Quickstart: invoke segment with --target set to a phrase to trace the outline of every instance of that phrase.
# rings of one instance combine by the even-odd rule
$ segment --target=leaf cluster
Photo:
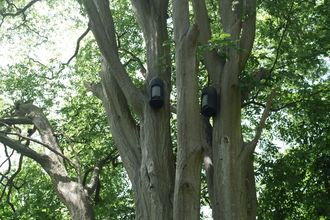
[[[330,162],[329,158],[330,152],[329,143],[330,119],[327,113],[330,111],[329,94],[329,88],[317,96],[310,97],[310,99],[302,102],[294,108],[287,110],[288,116],[277,122],[277,137],[282,139],[285,143],[293,146],[289,149],[281,152],[271,143],[263,143],[264,151],[257,156],[257,177],[260,181],[259,190],[259,212],[258,219],[330,219],[329,200],[330,179],[328,174],[330,166]]]

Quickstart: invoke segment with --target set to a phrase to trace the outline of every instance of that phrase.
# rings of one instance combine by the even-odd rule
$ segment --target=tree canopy
[[[207,219],[206,214],[200,212],[200,207],[205,206],[212,211],[213,219],[255,219],[256,215],[261,219],[330,219],[330,179],[328,174],[330,170],[329,133],[330,129],[329,74],[330,31],[328,26],[330,2],[326,0],[234,1],[222,0],[190,1],[92,0],[70,1],[13,0],[0,1],[0,140],[1,144],[0,179],[0,215],[9,219],[27,219],[34,215],[38,219],[77,219],[76,209],[86,210],[85,219]],[[200,115],[200,100],[202,89],[211,85],[218,93],[217,115],[211,118]],[[149,83],[154,77],[164,81],[164,106],[157,111],[149,106]],[[275,145],[280,141],[286,145],[286,151]]]

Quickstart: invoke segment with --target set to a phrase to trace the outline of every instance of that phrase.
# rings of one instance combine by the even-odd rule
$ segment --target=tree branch
[[[0,173],[3,176],[0,179],[0,184],[1,184],[6,175],[10,172],[11,168],[11,157],[14,153],[14,150],[12,150],[12,151],[9,156],[9,153],[8,155],[7,147],[5,144],[4,147],[5,154],[7,158],[1,163],[0,167],[2,167],[7,161],[8,163],[8,167],[5,173],[4,174]],[[1,202],[1,198],[0,200]]]
[[[81,40],[89,33],[90,30],[89,26],[84,33],[79,37],[76,44],[76,48],[74,53],[69,60],[65,63],[62,65],[68,65],[74,57],[76,57],[79,51],[80,45]]]
[[[177,0],[172,2],[173,6],[173,21],[175,45],[176,76],[177,98],[177,150],[178,148],[176,167],[175,190],[173,201],[173,213],[174,219],[196,219],[199,214],[200,194],[200,171],[202,163],[202,150],[201,127],[198,97],[198,85],[197,81],[198,71],[198,60],[196,56],[200,29],[197,24],[190,26],[189,17],[189,0]],[[185,205],[185,201],[190,201],[196,209]],[[193,118],[196,120],[191,120]]]
[[[246,101],[248,97],[248,96],[252,90],[261,80],[266,78],[266,76],[269,72],[270,71],[264,68],[262,68],[255,70],[251,75],[251,82],[247,82],[241,81],[241,83],[246,84],[248,84],[242,89],[241,94],[241,99],[242,107],[245,107],[242,105],[246,104],[243,102]]]
[[[241,72],[244,68],[248,59],[253,46],[255,36],[256,22],[256,7],[255,0],[246,0],[245,2],[244,0],[244,5],[241,13],[244,13],[244,18],[242,26],[242,32],[240,40],[240,68],[239,72]]]
[[[275,68],[280,55],[280,49],[282,45],[283,40],[285,39],[287,30],[289,26],[289,22],[291,14],[292,13],[290,13],[294,5],[294,1],[293,0],[290,8],[288,11],[288,15],[287,13],[288,17],[286,19],[286,23],[279,41],[276,51],[275,59],[273,64],[270,70],[271,74]]]
[[[92,91],[95,96],[102,100],[105,109],[112,134],[119,151],[120,155],[127,155],[122,157],[122,159],[128,174],[132,181],[133,181],[136,170],[140,167],[141,163],[140,134],[139,136],[140,128],[136,124],[132,116],[128,105],[125,97],[123,93],[118,84],[114,78],[113,74],[109,74],[109,69],[105,67],[107,64],[104,60],[102,63],[102,68],[100,74],[102,80],[102,84],[87,83],[87,82],[84,83],[87,88]]]
[[[306,97],[304,97],[296,101],[290,102],[289,102],[285,104],[280,107],[276,108],[270,108],[270,111],[275,112],[279,111],[286,108],[295,106],[295,105],[304,101],[313,96],[322,92],[326,90],[330,85],[329,85],[325,87],[326,88],[320,90],[313,93],[312,93]],[[259,106],[266,108],[266,105],[253,100],[242,104],[242,108],[251,104]]]
[[[267,118],[270,111],[271,104],[276,92],[277,88],[276,88],[274,89],[273,89],[266,103],[264,111],[258,125],[254,139],[247,143],[244,143],[244,147],[240,155],[239,156],[239,161],[243,161],[252,156],[253,153],[256,147],[261,135],[263,129]]]
[[[221,20],[222,25],[224,32],[231,34],[230,39],[234,41],[234,42],[239,39],[239,34],[241,30],[242,22],[241,18],[242,14],[243,5],[242,4],[243,0],[234,1],[224,0],[219,0],[219,5]]]
[[[139,65],[141,70],[141,74],[145,77],[143,78],[146,78],[146,72],[147,72],[142,62],[136,55],[129,51],[124,49],[121,49],[122,51],[132,56],[133,58],[132,62],[133,61],[139,62],[138,63]]]
[[[19,15],[23,13],[28,9],[35,3],[39,1],[42,1],[40,0],[34,0],[30,2],[26,5],[26,6],[19,10],[15,13],[0,13],[0,15],[4,16],[2,17],[11,16],[13,17]]]
[[[61,155],[63,158],[67,160],[75,166],[77,170],[78,179],[78,183],[81,184],[82,184],[82,178],[81,167],[78,155],[73,146],[71,140],[67,135],[63,133],[60,133],[56,135],[61,135],[65,137],[67,140],[70,146],[72,151],[74,154],[75,160],[76,160],[75,162],[69,158],[63,155],[63,156]],[[68,160],[69,159],[71,160]]]
[[[66,160],[72,164],[77,168],[78,168],[78,164],[68,157],[67,157],[60,152],[58,152],[54,149],[48,145],[36,139],[31,138],[23,135],[19,133],[12,133],[4,132],[0,132],[0,142],[4,143],[5,145],[4,139],[1,139],[1,133],[7,134],[3,136],[7,137],[8,134],[9,135],[15,135],[20,137],[23,139],[34,142],[43,146],[57,155],[61,157]],[[36,160],[37,161],[36,159],[26,154],[21,150],[13,147],[13,145],[5,144],[8,146],[22,154]],[[25,145],[21,144],[23,146],[26,148],[28,148],[33,151],[35,151],[34,150]],[[44,154],[37,151],[34,152],[39,153],[42,155]],[[20,143],[22,142],[18,141],[16,142]],[[10,138],[8,137],[10,139],[13,141],[15,141]]]
[[[109,7],[104,7],[104,6],[97,8],[93,1],[87,0],[82,2],[83,3],[91,22],[91,30],[92,30],[101,52],[104,58],[107,62],[109,64],[108,67],[118,83],[124,94],[126,98],[132,106],[134,110],[139,117],[143,117],[143,102],[140,100],[147,102],[147,98],[139,91],[137,89],[131,80],[128,74],[124,68],[118,56],[118,50],[116,44],[115,31],[113,26],[113,22]],[[103,3],[107,1],[97,1]]]
[[[2,21],[0,23],[0,27],[1,27],[4,21],[4,19],[8,16],[14,17],[19,15],[22,14],[34,4],[39,1],[42,1],[40,0],[33,0],[26,5],[26,6],[19,10],[15,13],[0,13],[0,14],[2,17]]]
[[[2,126],[6,126],[7,123],[7,125],[20,124],[33,124],[32,120],[29,117],[25,116],[12,116],[10,117],[5,117],[0,119],[0,127]]]
[[[14,213],[16,211],[13,204],[10,202],[10,198],[13,186],[14,187],[15,187],[13,182],[14,178],[18,175],[21,170],[22,166],[23,159],[23,155],[20,155],[19,161],[18,168],[10,178],[9,178],[5,187],[4,190],[4,192],[7,186],[9,187],[7,195],[6,201],[11,207]],[[1,201],[3,194],[0,198],[0,202]]]
[[[89,183],[87,187],[89,197],[94,192],[97,186],[97,184],[99,180],[99,176],[104,165],[109,162],[118,158],[119,156],[120,155],[112,156],[116,149],[114,149],[108,156],[97,161],[95,167],[90,169],[89,170],[89,171],[93,171],[93,173]],[[84,176],[87,176],[89,172],[86,172],[87,175]],[[87,177],[84,177],[84,181],[86,178]]]
[[[173,1],[173,7],[172,5],[173,11],[173,18],[174,32],[175,42],[176,46],[180,44],[182,42],[182,38],[185,36],[188,31],[190,27],[189,18],[189,10],[188,5],[185,0],[180,0],[182,1]]]
[[[37,107],[31,104],[24,104],[19,101],[16,105],[16,110],[13,117],[7,117],[5,119],[0,119],[0,125],[4,126],[11,130],[15,131],[15,133],[3,132],[5,131],[0,132],[0,142],[8,146],[22,154],[31,158],[35,160],[41,164],[44,164],[47,155],[43,153],[34,150],[25,145],[21,144],[21,142],[13,140],[6,135],[15,135],[20,137],[26,140],[32,141],[41,145],[45,147],[56,155],[70,162],[76,167],[78,167],[77,163],[72,160],[61,153],[61,149],[58,143],[53,130],[47,119],[41,110]],[[15,128],[3,122],[3,120],[12,124],[22,124],[19,122],[24,122],[28,121],[28,124],[34,124],[39,133],[41,137],[42,141],[37,140],[27,136],[22,135],[20,132],[16,131]]]
[[[261,118],[258,125],[254,139],[248,143],[244,144],[244,146],[243,150],[240,155],[239,158],[240,161],[244,161],[245,160],[252,155],[260,138],[261,134],[265,124],[267,118],[270,111],[271,104],[276,92],[277,87],[274,89],[273,89],[268,99],[264,110]]]
[[[0,132],[0,142],[11,148],[24,155],[36,161],[41,164],[45,164],[45,163],[48,159],[46,155],[46,154],[36,151],[30,148],[18,141],[12,139],[5,135],[4,132]]]
[[[255,137],[252,141],[254,145],[254,149],[259,140],[263,129],[267,118],[271,108],[271,104],[276,92],[276,89],[277,88],[273,89],[268,99],[264,110],[258,126],[257,129],[255,136]]]
[[[203,45],[207,45],[209,40],[211,39],[211,31],[209,19],[205,1],[195,0],[193,0],[194,12],[195,19],[197,24],[200,26],[201,32],[200,39],[199,39],[202,44]],[[220,82],[218,82],[220,78],[219,73],[221,75],[222,68],[224,64],[224,59],[220,57],[218,53],[214,49],[210,51],[209,50],[205,51],[203,55],[205,59],[204,58],[205,65],[209,74],[210,78],[214,86],[217,87]]]

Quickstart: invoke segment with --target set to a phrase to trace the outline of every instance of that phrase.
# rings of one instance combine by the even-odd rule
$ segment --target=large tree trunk
[[[185,219],[190,220],[199,219],[200,211],[200,195],[201,173],[202,152],[199,105],[197,75],[198,77],[198,62],[196,53],[199,33],[200,29],[197,25],[190,26],[189,21],[189,15],[188,0],[178,0],[173,2],[173,16],[176,58],[177,86],[177,112],[178,150],[175,185],[174,206],[174,219],[178,220]]]
[[[142,92],[133,85],[119,59],[112,17],[109,8],[108,1],[97,0],[93,1],[83,1],[91,22],[91,27],[104,58],[101,74],[102,85],[87,85],[104,103],[110,127],[125,167],[131,180],[135,194],[136,212],[136,219],[199,219],[200,207],[200,171],[203,152],[214,219],[255,219],[255,189],[252,168],[252,154],[257,139],[251,144],[244,143],[242,138],[241,123],[241,92],[239,88],[239,75],[245,65],[253,44],[255,25],[255,5],[253,0],[232,2],[227,0],[218,1],[224,31],[230,34],[230,38],[241,50],[233,48],[220,48],[229,58],[220,57],[216,50],[204,52],[205,63],[212,84],[217,90],[220,103],[217,116],[213,117],[213,128],[207,119],[199,114],[198,93],[198,62],[196,56],[199,32],[203,33],[199,41],[204,45],[212,37],[206,7],[204,1],[193,1],[197,25],[190,25],[189,5],[187,0],[176,0],[172,1],[176,57],[177,95],[177,158],[174,179],[174,159],[169,127],[170,111],[170,59],[163,56],[168,52],[168,47],[163,47],[163,42],[168,40],[166,17],[168,1],[157,0],[153,1],[132,0],[133,9],[146,43],[147,67],[145,73],[145,85]],[[165,85],[164,107],[158,110],[152,109],[148,103],[148,84],[153,77],[160,77]],[[131,112],[131,108],[137,116],[139,122],[137,126]],[[247,13],[243,15],[243,8]]]
[[[108,3],[104,1],[98,1],[98,9],[92,1],[87,1],[85,6],[92,22],[92,29],[104,58],[101,74],[102,85],[87,85],[103,102],[107,115],[112,134],[132,184],[136,207],[136,219],[173,219],[173,211],[174,175],[175,174],[173,148],[170,133],[170,93],[171,87],[169,63],[169,58],[161,59],[170,49],[163,46],[163,42],[167,40],[166,13],[168,1],[132,1],[134,10],[138,12],[136,16],[143,32],[147,47],[147,66],[145,76],[146,82],[143,93],[137,90],[128,77],[127,73],[120,62],[117,55],[118,51],[115,38],[112,17]],[[164,107],[156,110],[150,107],[148,101],[148,85],[150,80],[155,77],[161,78],[164,83]],[[129,108],[128,103],[131,105],[139,120],[139,125],[136,125]],[[103,38],[105,34],[98,29],[101,25],[105,31],[107,39]],[[133,98],[132,94],[139,94]]]
[[[218,90],[220,94],[219,97],[220,108],[219,115],[214,118],[213,137],[212,149],[213,155],[213,186],[214,200],[212,203],[214,219],[247,219],[243,213],[246,209],[246,205],[244,197],[246,194],[244,187],[245,172],[244,170],[246,166],[239,161],[239,158],[243,145],[240,116],[240,102],[241,104],[240,92],[238,88],[238,56],[236,51],[232,50],[230,54],[230,61],[227,61],[222,72],[221,82],[221,86]]]

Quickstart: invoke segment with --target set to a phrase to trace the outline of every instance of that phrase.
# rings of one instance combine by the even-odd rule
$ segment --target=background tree
[[[319,97],[329,90],[326,65],[323,59],[330,49],[325,40],[329,30],[322,24],[330,18],[326,12],[328,2],[308,1],[264,1],[260,3],[252,0],[240,1],[190,1],[182,0],[130,1],[83,0],[79,3],[89,18],[88,28],[77,42],[77,49],[82,38],[91,30],[96,40],[87,42],[77,58],[75,66],[68,67],[72,57],[65,63],[61,62],[56,65],[45,65],[29,53],[24,63],[17,63],[3,68],[14,77],[4,77],[3,83],[8,95],[20,96],[21,101],[1,119],[3,129],[0,134],[0,140],[3,144],[36,161],[48,173],[57,195],[68,209],[73,219],[94,219],[95,215],[90,201],[98,186],[101,170],[110,161],[116,164],[117,156],[109,143],[113,139],[134,191],[135,219],[200,219],[201,169],[203,161],[213,219],[256,219],[256,193],[253,166],[253,155],[268,116],[272,112],[267,129],[278,129],[274,126],[286,120],[280,114],[293,115],[287,108],[306,102],[313,97]],[[40,40],[48,38],[25,24],[39,1],[12,3],[6,0],[1,11],[3,26],[8,16],[19,20],[20,25],[13,28],[21,37],[24,29]],[[218,96],[217,115],[211,118],[200,115],[199,99],[201,87],[209,84],[216,89]],[[102,114],[95,114],[100,109],[99,102],[80,87],[74,93],[87,95],[77,100],[68,97],[71,91],[59,93],[57,89],[76,85],[72,76],[84,80],[84,85],[102,102],[111,133],[105,128]],[[149,106],[149,83],[155,76],[164,82],[164,107],[156,110]],[[52,101],[71,103],[60,111],[71,120],[79,115],[78,119],[69,123],[59,119],[49,122],[42,110],[34,105],[23,103],[32,101],[49,109],[57,103]],[[26,135],[21,130],[28,129],[20,124],[34,125],[41,139],[31,137],[30,131]],[[72,3],[66,3],[72,12],[80,7]],[[86,183],[83,173],[91,170],[92,174]],[[57,9],[61,5],[50,2],[50,7]],[[79,18],[75,18],[76,25],[85,25]],[[39,143],[39,148],[30,146],[29,142]],[[94,51],[96,42],[100,51]],[[44,88],[39,82],[48,82]],[[16,82],[28,82],[23,86]],[[85,146],[93,146],[90,152]],[[252,52],[253,43],[256,38],[256,43]],[[258,11],[258,24],[255,19]],[[62,81],[70,79],[68,84]],[[99,71],[99,78],[94,74]]]
[[[328,136],[329,126],[329,114],[322,114],[321,112],[329,112],[330,108],[328,97],[330,93],[326,92],[317,97],[313,97],[290,110],[296,113],[291,118],[282,122],[282,128],[287,127],[292,128],[288,131],[287,129],[281,129],[282,135],[293,146],[285,152],[280,153],[276,147],[269,143],[264,143],[265,150],[258,158],[258,163],[257,176],[260,180],[259,214],[257,218],[264,219],[329,219],[329,185],[330,181],[327,172],[329,172],[329,140]],[[321,114],[314,114],[319,111]],[[299,108],[299,111],[294,108]]]

